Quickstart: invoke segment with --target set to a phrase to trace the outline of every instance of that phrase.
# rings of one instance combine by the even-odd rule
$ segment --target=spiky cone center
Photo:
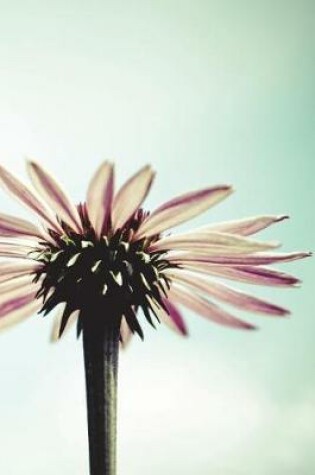
[[[62,333],[71,314],[76,310],[80,310],[80,315],[78,321],[78,333],[80,333],[83,323],[82,319],[94,309],[104,314],[104,319],[113,318],[112,315],[125,316],[130,329],[143,337],[143,333],[136,316],[137,310],[141,307],[148,321],[153,325],[154,316],[158,319],[151,302],[163,307],[163,299],[167,294],[170,283],[164,271],[172,266],[161,252],[148,252],[149,245],[159,236],[148,239],[133,241],[132,236],[135,229],[135,221],[114,233],[109,232],[100,238],[96,237],[91,228],[87,227],[84,234],[74,234],[64,224],[65,234],[61,236],[53,235],[57,245],[47,244],[45,249],[40,251],[36,257],[43,265],[36,275],[36,280],[41,280],[41,286],[37,297],[44,296],[44,302],[41,312],[46,315],[61,302],[66,303],[60,333]]]

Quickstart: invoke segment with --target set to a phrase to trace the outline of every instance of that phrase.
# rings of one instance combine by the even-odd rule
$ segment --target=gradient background
[[[24,155],[38,159],[60,178],[76,201],[83,198],[89,178],[103,158],[115,159],[120,182],[148,161],[158,170],[157,180],[147,203],[150,208],[183,191],[218,183],[233,183],[237,192],[225,202],[194,221],[194,225],[264,213],[288,213],[292,219],[265,232],[263,237],[282,240],[286,251],[314,249],[315,218],[314,213],[315,140],[314,135],[315,30],[314,25],[315,5],[313,1],[140,1],[22,1],[1,2],[0,31],[0,161],[17,174],[24,174]],[[119,412],[119,475],[310,475],[315,474],[314,261],[308,260],[281,267],[301,277],[305,283],[299,290],[253,288],[256,295],[265,296],[292,309],[293,317],[286,321],[254,316],[247,319],[260,325],[260,331],[250,334],[219,328],[186,311],[191,337],[183,340],[162,327],[157,333],[147,327],[145,343],[135,341],[121,358]],[[48,344],[51,319],[34,318],[0,336],[0,473],[6,475],[84,475],[88,473],[87,438],[81,344],[71,332],[58,346]],[[29,215],[1,191],[1,211]]]

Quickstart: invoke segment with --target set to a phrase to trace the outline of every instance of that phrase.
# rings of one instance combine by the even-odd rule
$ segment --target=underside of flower
[[[289,262],[310,256],[308,252],[273,253],[280,243],[253,239],[253,235],[288,217],[284,215],[264,215],[207,225],[188,232],[169,234],[169,230],[199,215],[229,196],[233,188],[224,184],[193,191],[169,200],[150,213],[144,212],[142,207],[151,187],[155,174],[150,166],[145,166],[115,191],[114,165],[107,161],[102,164],[91,179],[84,204],[78,206],[74,205],[58,182],[36,162],[30,161],[26,167],[35,192],[0,165],[0,184],[41,219],[39,226],[17,217],[0,214],[0,256],[11,259],[0,264],[0,329],[39,312],[46,314],[58,306],[54,321],[52,339],[56,340],[78,317],[78,334],[87,318],[94,324],[93,315],[101,313],[106,323],[119,318],[121,340],[126,343],[134,331],[143,336],[138,319],[138,310],[142,310],[147,320],[152,324],[157,318],[181,335],[187,335],[187,329],[179,307],[183,306],[218,324],[240,329],[250,330],[257,327],[237,317],[221,304],[256,313],[273,316],[284,316],[290,313],[287,309],[227,285],[226,280],[249,284],[283,287],[294,287],[299,281],[296,277],[269,266],[275,263]]]
[[[271,264],[292,261],[306,257],[311,253],[273,253],[280,243],[254,240],[250,236],[288,217],[267,215],[208,225],[189,232],[170,234],[169,230],[197,216],[230,195],[232,188],[227,185],[219,185],[187,193],[170,200],[149,213],[143,211],[143,203],[150,189],[155,173],[149,165],[144,167],[115,192],[113,163],[104,162],[93,176],[89,186],[84,204],[74,205],[57,181],[37,163],[29,161],[27,167],[34,191],[0,166],[0,184],[40,218],[39,226],[20,218],[0,214],[0,259],[6,257],[10,260],[0,262],[0,329],[38,313],[46,315],[57,307],[51,339],[55,342],[73,322],[77,322],[77,335],[82,331],[86,380],[91,475],[114,475],[116,464],[116,404],[119,343],[124,347],[135,332],[143,339],[143,332],[138,320],[139,309],[150,324],[161,321],[181,335],[188,334],[180,306],[184,307],[215,323],[237,329],[249,330],[256,329],[255,325],[237,317],[221,304],[265,315],[281,317],[290,313],[287,309],[260,298],[231,287],[219,279],[249,284],[293,287],[300,281],[293,276],[268,266]]]
[[[137,310],[141,308],[148,322],[154,327],[154,319],[160,320],[154,308],[161,307],[167,311],[162,299],[167,297],[171,279],[165,274],[164,270],[178,267],[164,258],[165,251],[148,252],[148,247],[157,240],[159,236],[154,236],[149,239],[130,241],[130,237],[136,232],[145,215],[141,209],[121,230],[113,232],[109,229],[108,233],[98,238],[81,208],[82,220],[85,224],[84,234],[73,233],[64,223],[60,223],[65,232],[62,236],[49,230],[57,245],[50,245],[33,254],[39,263],[43,264],[36,274],[35,281],[41,284],[37,297],[43,297],[44,303],[40,312],[46,315],[58,305],[66,302],[59,331],[59,337],[64,330],[71,315],[76,310],[80,310],[80,317],[78,321],[78,336],[82,328],[82,318],[95,308],[104,315],[103,319],[107,319],[110,325],[112,318],[120,318],[123,314],[131,330],[138,333],[143,339],[143,333],[137,318]]]

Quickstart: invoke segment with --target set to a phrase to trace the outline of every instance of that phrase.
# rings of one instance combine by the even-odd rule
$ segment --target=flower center
[[[44,265],[36,275],[37,280],[41,279],[41,288],[37,296],[44,296],[44,304],[41,310],[45,315],[62,302],[66,303],[63,328],[73,311],[79,310],[82,317],[87,314],[91,319],[93,312],[104,312],[104,318],[117,318],[124,315],[132,331],[136,331],[143,337],[141,328],[136,317],[137,309],[141,307],[148,321],[154,326],[151,315],[156,315],[155,305],[165,308],[163,302],[163,295],[166,296],[169,285],[169,280],[163,270],[172,266],[165,258],[164,253],[147,251],[149,243],[145,239],[137,241],[128,242],[126,230],[120,230],[110,237],[104,236],[99,240],[90,233],[85,235],[67,234],[59,238],[57,247],[49,246],[36,258]],[[81,321],[79,331],[82,327]]]

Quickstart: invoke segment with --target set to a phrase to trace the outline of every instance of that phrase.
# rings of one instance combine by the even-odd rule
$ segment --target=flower
[[[37,163],[29,161],[26,167],[34,188],[34,192],[1,166],[0,171],[0,184],[40,218],[39,225],[0,213],[0,256],[10,260],[0,262],[0,327],[6,327],[38,312],[46,314],[57,307],[61,309],[54,320],[53,337],[59,338],[69,324],[77,320],[78,335],[82,328],[82,318],[93,309],[103,312],[104,319],[121,318],[121,340],[125,343],[133,332],[144,336],[137,315],[140,307],[151,326],[157,321],[162,321],[181,334],[186,335],[187,329],[178,305],[182,305],[219,324],[241,329],[254,329],[253,325],[238,319],[212,300],[253,312],[277,316],[289,314],[288,310],[230,287],[216,278],[270,286],[295,286],[299,281],[294,277],[269,267],[270,264],[291,261],[309,256],[306,252],[284,253],[273,253],[278,243],[257,241],[248,237],[273,224],[284,220],[288,216],[261,216],[209,225],[185,233],[164,235],[164,232],[198,215],[229,196],[232,191],[231,186],[221,185],[187,193],[169,201],[150,213],[143,209],[142,205],[152,185],[154,173],[150,166],[145,166],[114,193],[114,165],[106,161],[100,166],[89,185],[85,202],[75,207],[57,181]]]

